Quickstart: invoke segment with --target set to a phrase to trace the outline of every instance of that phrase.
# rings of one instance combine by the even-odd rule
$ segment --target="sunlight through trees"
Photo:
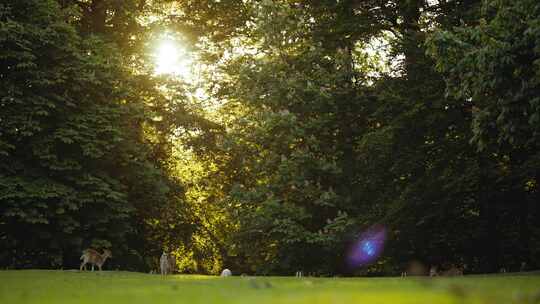
[[[466,265],[471,273],[526,269],[540,266],[539,150],[540,6],[537,1],[476,0],[470,1],[261,1],[241,0],[221,1],[5,0],[0,5],[0,267],[74,267],[84,247],[108,248],[115,252],[112,268],[149,271],[156,268],[163,250],[174,253],[177,270],[188,273],[218,273],[224,267],[251,274],[290,274],[300,271],[322,275],[399,275],[413,259],[428,265]],[[376,225],[385,231],[385,245],[366,266],[350,267],[346,256],[361,234]],[[364,244],[369,256],[372,244]]]

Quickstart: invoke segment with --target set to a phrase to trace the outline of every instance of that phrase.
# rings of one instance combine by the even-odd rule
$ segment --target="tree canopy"
[[[121,269],[148,270],[155,267],[161,250],[173,252],[179,272],[217,273],[225,265],[239,273],[288,274],[301,270],[319,275],[397,274],[415,259],[427,265],[466,265],[469,273],[538,267],[540,248],[539,169],[540,65],[540,5],[535,1],[480,0],[414,1],[209,1],[7,0],[0,5],[0,265],[7,267],[71,267],[77,263],[79,251],[87,247],[109,248],[118,253],[111,262]],[[163,35],[182,42],[193,60],[191,76],[155,73],[155,45]],[[374,263],[352,268],[345,257],[363,233],[375,227],[384,227],[387,242],[381,256]]]

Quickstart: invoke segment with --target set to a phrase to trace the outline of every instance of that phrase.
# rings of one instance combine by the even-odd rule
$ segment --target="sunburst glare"
[[[183,77],[185,78],[190,76],[191,72],[191,61],[185,49],[181,47],[178,43],[170,40],[165,40],[159,43],[155,55],[155,70],[156,74],[170,74]]]

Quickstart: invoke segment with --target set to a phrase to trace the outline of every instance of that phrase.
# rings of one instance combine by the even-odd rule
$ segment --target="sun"
[[[174,41],[168,40],[164,40],[159,43],[155,55],[155,74],[169,74],[186,78],[190,76],[191,72],[191,62],[187,53],[179,44]]]

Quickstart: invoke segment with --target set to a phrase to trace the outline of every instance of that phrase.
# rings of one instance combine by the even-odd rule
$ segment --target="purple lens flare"
[[[359,238],[354,243],[352,247],[351,247],[347,256],[347,262],[352,267],[357,267],[369,264],[375,261],[381,254],[384,248],[384,244],[386,239],[386,229],[381,225],[373,225],[364,232],[360,234]]]

